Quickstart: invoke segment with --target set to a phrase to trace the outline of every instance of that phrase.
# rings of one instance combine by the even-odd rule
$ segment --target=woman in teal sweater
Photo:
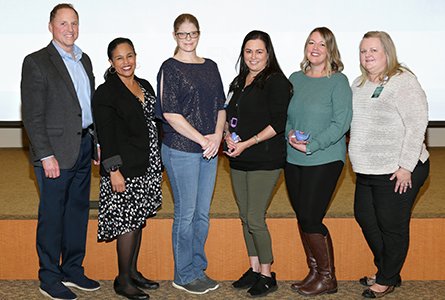
[[[333,33],[327,28],[321,27],[313,30],[307,39],[305,45],[304,59],[301,64],[301,71],[293,73],[289,78],[294,88],[294,93],[289,106],[286,130],[289,142],[287,148],[287,161],[285,169],[285,179],[291,203],[297,217],[300,234],[307,259],[309,273],[304,280],[292,284],[291,288],[303,295],[317,295],[327,293],[335,293],[337,289],[334,267],[332,242],[327,228],[322,222],[327,210],[345,161],[346,146],[345,135],[349,128],[352,116],[352,96],[347,77],[341,73],[343,66]]]

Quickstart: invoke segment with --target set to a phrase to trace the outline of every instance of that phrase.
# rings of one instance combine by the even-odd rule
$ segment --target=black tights
[[[325,236],[328,234],[328,230],[322,222],[326,213],[344,164],[342,161],[335,161],[327,164],[312,166],[300,166],[286,163],[285,170],[285,179],[288,192],[291,203],[303,232],[308,233],[319,233]]]
[[[117,237],[118,271],[119,269],[118,280],[120,284],[128,293],[135,292],[138,290],[132,283],[131,278],[137,275],[137,262],[141,241],[142,233],[142,229],[139,228],[131,232],[121,235]]]

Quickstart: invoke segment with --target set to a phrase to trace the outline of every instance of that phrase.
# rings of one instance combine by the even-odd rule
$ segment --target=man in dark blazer
[[[37,249],[40,267],[39,271],[40,291],[45,295],[53,299],[77,299],[76,295],[67,287],[75,287],[83,290],[92,291],[100,288],[99,283],[86,277],[82,265],[85,254],[86,238],[89,210],[89,200],[94,131],[92,126],[91,99],[95,87],[91,61],[74,43],[78,36],[78,12],[69,4],[59,4],[51,11],[49,26],[53,39],[48,46],[27,56],[24,60],[22,70],[21,93],[23,122],[30,141],[30,156],[35,172],[40,192],[40,198],[37,229]]]

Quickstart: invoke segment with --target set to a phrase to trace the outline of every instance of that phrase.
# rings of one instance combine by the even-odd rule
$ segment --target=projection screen
[[[194,14],[199,20],[202,32],[198,48],[198,55],[212,59],[218,64],[226,92],[229,84],[236,74],[235,67],[243,38],[250,30],[257,29],[268,32],[272,39],[280,65],[287,76],[299,69],[299,64],[303,57],[303,46],[308,33],[315,27],[328,26],[336,36],[345,67],[344,71],[351,83],[359,74],[358,44],[364,33],[370,30],[383,30],[391,35],[396,45],[399,59],[415,73],[428,96],[430,121],[445,121],[445,84],[444,80],[445,60],[443,56],[445,48],[445,1],[439,0],[386,0],[364,1],[357,0],[317,1],[279,0],[274,1],[258,0],[251,1],[237,0],[168,0],[160,1],[138,0],[77,0],[71,2],[80,13],[80,34],[76,44],[92,58],[97,86],[103,82],[102,74],[109,65],[106,53],[107,44],[113,39],[120,36],[132,39],[136,48],[138,61],[137,76],[148,79],[155,88],[156,75],[162,62],[173,54],[175,43],[172,36],[173,22],[176,16],[185,12]],[[49,12],[59,1],[37,0],[0,0],[0,31],[2,68],[0,84],[0,121],[20,121],[20,82],[22,61],[26,55],[46,46],[52,40],[48,28]]]

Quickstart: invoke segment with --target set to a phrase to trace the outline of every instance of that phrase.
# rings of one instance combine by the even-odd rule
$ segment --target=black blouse
[[[277,73],[270,76],[265,82],[262,88],[257,85],[255,81],[250,85],[244,88],[236,88],[226,109],[230,132],[235,132],[240,136],[241,140],[247,140],[260,132],[270,125],[275,131],[277,135],[265,141],[263,141],[246,149],[237,158],[230,158],[230,167],[234,169],[247,171],[258,170],[272,170],[282,168],[284,165],[286,157],[286,142],[284,132],[286,123],[287,109],[291,96],[291,85],[287,78],[282,74]],[[234,123],[233,118],[237,118],[236,127],[231,127]]]

